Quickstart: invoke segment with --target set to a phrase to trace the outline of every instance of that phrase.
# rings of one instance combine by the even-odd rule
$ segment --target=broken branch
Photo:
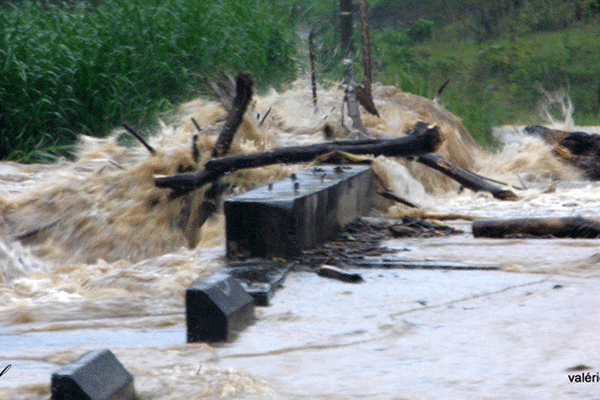
[[[479,176],[448,161],[442,157],[436,154],[426,154],[417,158],[417,161],[425,165],[441,172],[458,182],[465,187],[474,191],[485,191],[491,193],[493,197],[502,200],[516,201],[518,198],[512,191],[503,189],[498,186],[492,184]]]
[[[379,195],[383,197],[405,205],[411,208],[419,208],[418,206],[389,191],[383,190],[377,192]]]
[[[213,148],[212,157],[219,157],[227,154],[231,145],[235,133],[242,120],[248,104],[252,96],[252,90],[253,80],[249,73],[239,73],[236,79],[236,95],[232,103],[231,109],[228,115],[224,126]]]

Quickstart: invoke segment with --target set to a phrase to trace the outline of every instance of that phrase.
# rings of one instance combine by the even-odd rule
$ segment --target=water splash
[[[567,89],[563,88],[553,91],[546,91],[539,83],[536,88],[543,95],[539,105],[540,113],[550,127],[563,130],[568,132],[573,130],[575,126],[573,118],[574,108]]]

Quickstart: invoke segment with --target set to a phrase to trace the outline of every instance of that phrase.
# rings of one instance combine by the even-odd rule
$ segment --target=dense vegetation
[[[563,89],[572,99],[575,109],[575,122],[579,124],[600,124],[600,28],[597,24],[600,13],[600,0],[450,0],[442,2],[435,0],[370,0],[370,23],[372,30],[374,80],[398,86],[407,91],[430,98],[448,78],[451,82],[442,95],[442,102],[448,109],[461,117],[472,134],[483,144],[491,143],[491,126],[503,124],[543,123],[538,111],[543,90],[551,92]],[[342,57],[336,26],[327,22],[337,19],[339,0],[318,1],[302,0],[307,26],[319,32],[321,72],[330,77],[341,76],[340,58]],[[361,64],[359,21],[356,13],[354,17],[355,30],[354,51],[351,55],[357,65]],[[361,80],[359,68],[354,78]]]
[[[293,61],[294,47],[289,45],[294,32],[294,23],[280,7],[267,0],[104,0],[72,3],[17,1],[0,4],[0,158],[35,162],[41,158],[67,154],[79,133],[101,136],[125,121],[135,125],[150,123],[157,114],[186,99],[205,84],[203,78],[214,72],[246,70],[252,72],[258,82],[276,83],[292,79],[295,72]]]
[[[206,76],[224,71],[250,70],[259,86],[277,85],[296,78],[296,45],[304,46],[296,32],[316,31],[319,78],[324,81],[342,78],[341,58],[349,56],[355,60],[355,79],[362,80],[358,13],[355,0],[353,46],[350,54],[341,54],[338,24],[340,0],[85,0],[9,1],[0,2],[0,159],[35,161],[69,153],[78,133],[101,136],[125,122],[135,126],[149,126],[158,114],[203,91]],[[564,88],[573,100],[576,124],[600,124],[600,0],[368,0],[371,29],[374,81],[396,85],[408,91],[430,98],[447,78],[451,82],[441,97],[444,106],[462,118],[470,131],[482,144],[489,144],[491,127],[500,124],[545,122],[536,117],[542,88],[549,92]]]

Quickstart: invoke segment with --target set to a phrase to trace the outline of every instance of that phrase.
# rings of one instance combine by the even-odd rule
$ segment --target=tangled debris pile
[[[360,266],[366,257],[379,257],[385,254],[395,253],[398,251],[380,246],[384,240],[400,237],[425,238],[463,233],[451,227],[409,217],[405,217],[401,220],[394,220],[367,218],[360,218],[349,224],[333,239],[314,248],[304,251],[298,260],[298,268],[309,270],[317,270],[322,264],[331,265],[343,268]]]

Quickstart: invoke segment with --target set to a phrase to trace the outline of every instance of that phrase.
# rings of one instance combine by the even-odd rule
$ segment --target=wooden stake
[[[313,103],[315,107],[316,112],[317,100],[317,95],[316,74],[315,67],[314,44],[314,29],[311,29],[308,40],[309,42],[309,55],[310,61],[311,77],[312,95],[313,99]]]
[[[363,82],[364,88],[369,98],[372,99],[372,95],[371,84],[372,80],[371,63],[371,46],[369,32],[369,27],[367,11],[367,5],[366,0],[359,0],[359,4],[361,25],[362,44],[364,64],[364,78]]]

